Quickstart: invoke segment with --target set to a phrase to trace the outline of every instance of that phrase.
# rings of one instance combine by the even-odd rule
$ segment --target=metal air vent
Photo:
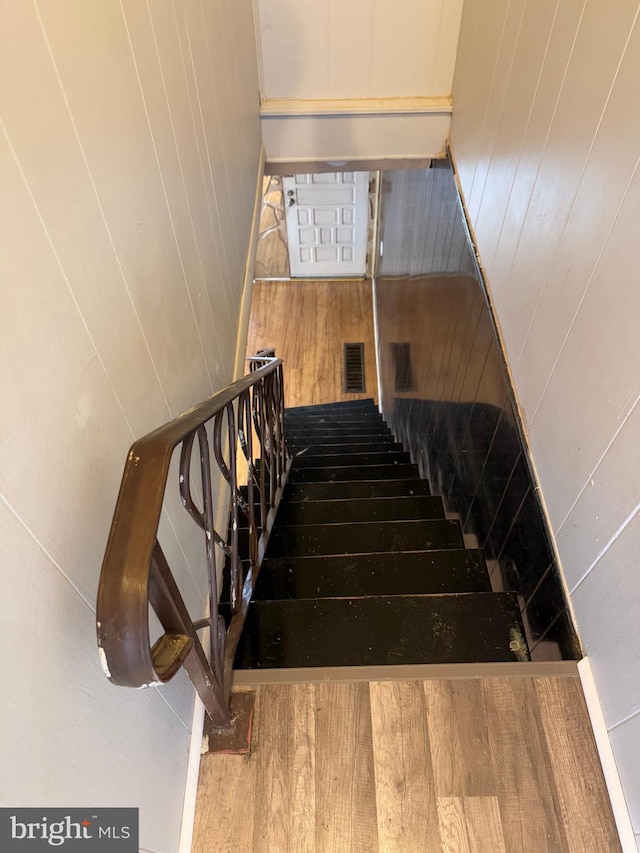
[[[364,343],[344,343],[344,393],[360,393],[365,392],[364,351]]]

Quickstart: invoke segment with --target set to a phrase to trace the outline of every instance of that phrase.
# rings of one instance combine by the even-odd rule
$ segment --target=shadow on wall
[[[511,390],[475,259],[466,234],[452,173],[448,161],[434,161],[434,168],[418,172],[387,173],[384,183],[381,232],[384,249],[376,291],[380,336],[383,409],[385,417],[437,492],[445,497],[449,511],[459,514],[465,533],[475,536],[486,555],[494,588],[517,592],[534,660],[580,657],[579,645],[568,612],[557,565],[516,418]],[[411,217],[411,228],[402,220]]]

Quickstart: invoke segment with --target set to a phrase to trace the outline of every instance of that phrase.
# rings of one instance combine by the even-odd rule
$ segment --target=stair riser
[[[413,479],[367,481],[335,482],[297,484],[290,482],[283,496],[283,501],[287,502],[302,501],[314,501],[344,499],[429,495],[429,482],[412,478]]]
[[[435,519],[444,519],[444,510],[441,497],[423,497],[377,498],[370,499],[305,502],[285,502],[280,505],[276,520],[277,525],[288,526],[310,524],[326,524],[376,521]]]
[[[302,428],[286,425],[286,440],[294,440],[311,441],[315,443],[322,443],[321,439],[334,438],[341,442],[354,440],[361,442],[368,436],[373,436],[376,440],[382,436],[394,441],[391,431],[383,426],[362,427],[357,429],[346,427],[340,428],[326,428],[321,426],[316,429],[309,427]]]
[[[267,602],[255,602],[251,607],[236,657],[236,668],[250,668],[258,665],[262,668],[329,666],[403,665],[425,663],[466,663],[519,660],[518,654],[510,649],[510,643],[523,634],[515,599],[505,594],[475,593],[471,594],[432,596],[402,596],[360,599],[354,598]]]
[[[322,423],[333,424],[360,422],[364,424],[370,424],[373,422],[383,424],[384,422],[381,415],[377,412],[339,413],[327,412],[326,413],[310,414],[292,414],[285,413],[285,423],[316,424]]]
[[[333,597],[458,593],[491,592],[491,586],[482,553],[463,549],[453,549],[433,552],[408,552],[400,554],[353,555],[346,557],[283,558],[264,560],[254,595],[255,600],[307,599]]]
[[[379,465],[364,467],[353,466],[338,468],[302,468],[298,470],[291,470],[288,481],[294,484],[303,483],[328,482],[342,482],[352,480],[376,480],[391,479],[395,480],[414,477],[418,479],[418,471],[417,466],[410,464],[398,464],[394,465]]]
[[[446,520],[428,521],[400,521],[321,525],[308,525],[288,527],[274,526],[267,551],[267,556],[289,557],[304,556],[338,555],[420,550],[435,550],[464,547],[459,522]]]
[[[285,415],[311,414],[318,412],[356,412],[364,410],[377,413],[378,409],[371,398],[368,399],[344,401],[326,404],[321,404],[313,406],[287,407],[285,411]]]
[[[326,456],[344,453],[362,454],[367,453],[390,453],[403,451],[403,446],[399,443],[388,440],[367,442],[327,443],[318,443],[304,442],[297,440],[288,440],[287,444],[290,452],[293,456],[301,455],[299,451],[304,451],[304,456]]]
[[[352,453],[334,454],[323,456],[309,456],[304,453],[293,457],[293,469],[325,467],[329,468],[355,466],[393,465],[410,463],[410,455],[403,451],[393,451],[391,452],[367,453],[354,454]]]

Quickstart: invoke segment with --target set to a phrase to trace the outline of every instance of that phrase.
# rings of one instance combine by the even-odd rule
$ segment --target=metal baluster
[[[277,455],[276,438],[274,428],[274,395],[273,374],[270,374],[265,380],[268,403],[267,409],[268,413],[268,434],[270,438],[269,444],[270,455],[269,453],[270,490],[269,503],[271,509],[275,504],[277,485],[276,461]]]
[[[247,466],[247,483],[248,493],[250,552],[251,567],[255,569],[259,560],[258,545],[259,535],[256,520],[254,487],[255,469],[253,453],[253,434],[251,414],[250,396],[248,392],[242,397],[242,410],[246,428]],[[261,522],[261,529],[265,522]]]
[[[259,425],[260,447],[260,462],[261,460],[259,482],[260,494],[261,516],[261,525],[264,530],[266,523],[268,514],[266,488],[266,474],[267,470],[266,463],[264,403],[263,395],[264,387],[262,382],[261,384],[254,387],[254,404],[257,404]]]
[[[227,420],[229,440],[229,466],[230,476],[229,483],[231,491],[231,537],[230,576],[230,596],[232,612],[236,614],[240,610],[242,598],[242,563],[239,553],[239,524],[238,501],[237,466],[236,442],[237,441],[235,410],[232,402],[227,407]]]
[[[197,430],[200,452],[200,457],[203,493],[203,509],[205,520],[206,554],[209,583],[209,602],[210,622],[211,664],[213,672],[218,681],[222,686],[223,676],[224,649],[226,633],[224,619],[219,615],[218,608],[219,597],[215,555],[214,530],[214,512],[212,494],[211,467],[208,437],[204,425]]]

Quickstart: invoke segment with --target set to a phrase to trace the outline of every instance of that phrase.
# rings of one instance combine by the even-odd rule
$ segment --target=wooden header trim
[[[334,116],[338,117],[367,115],[452,114],[452,96],[447,96],[334,99],[304,99],[270,98],[263,100],[260,110],[262,118],[274,118],[304,116]]]

